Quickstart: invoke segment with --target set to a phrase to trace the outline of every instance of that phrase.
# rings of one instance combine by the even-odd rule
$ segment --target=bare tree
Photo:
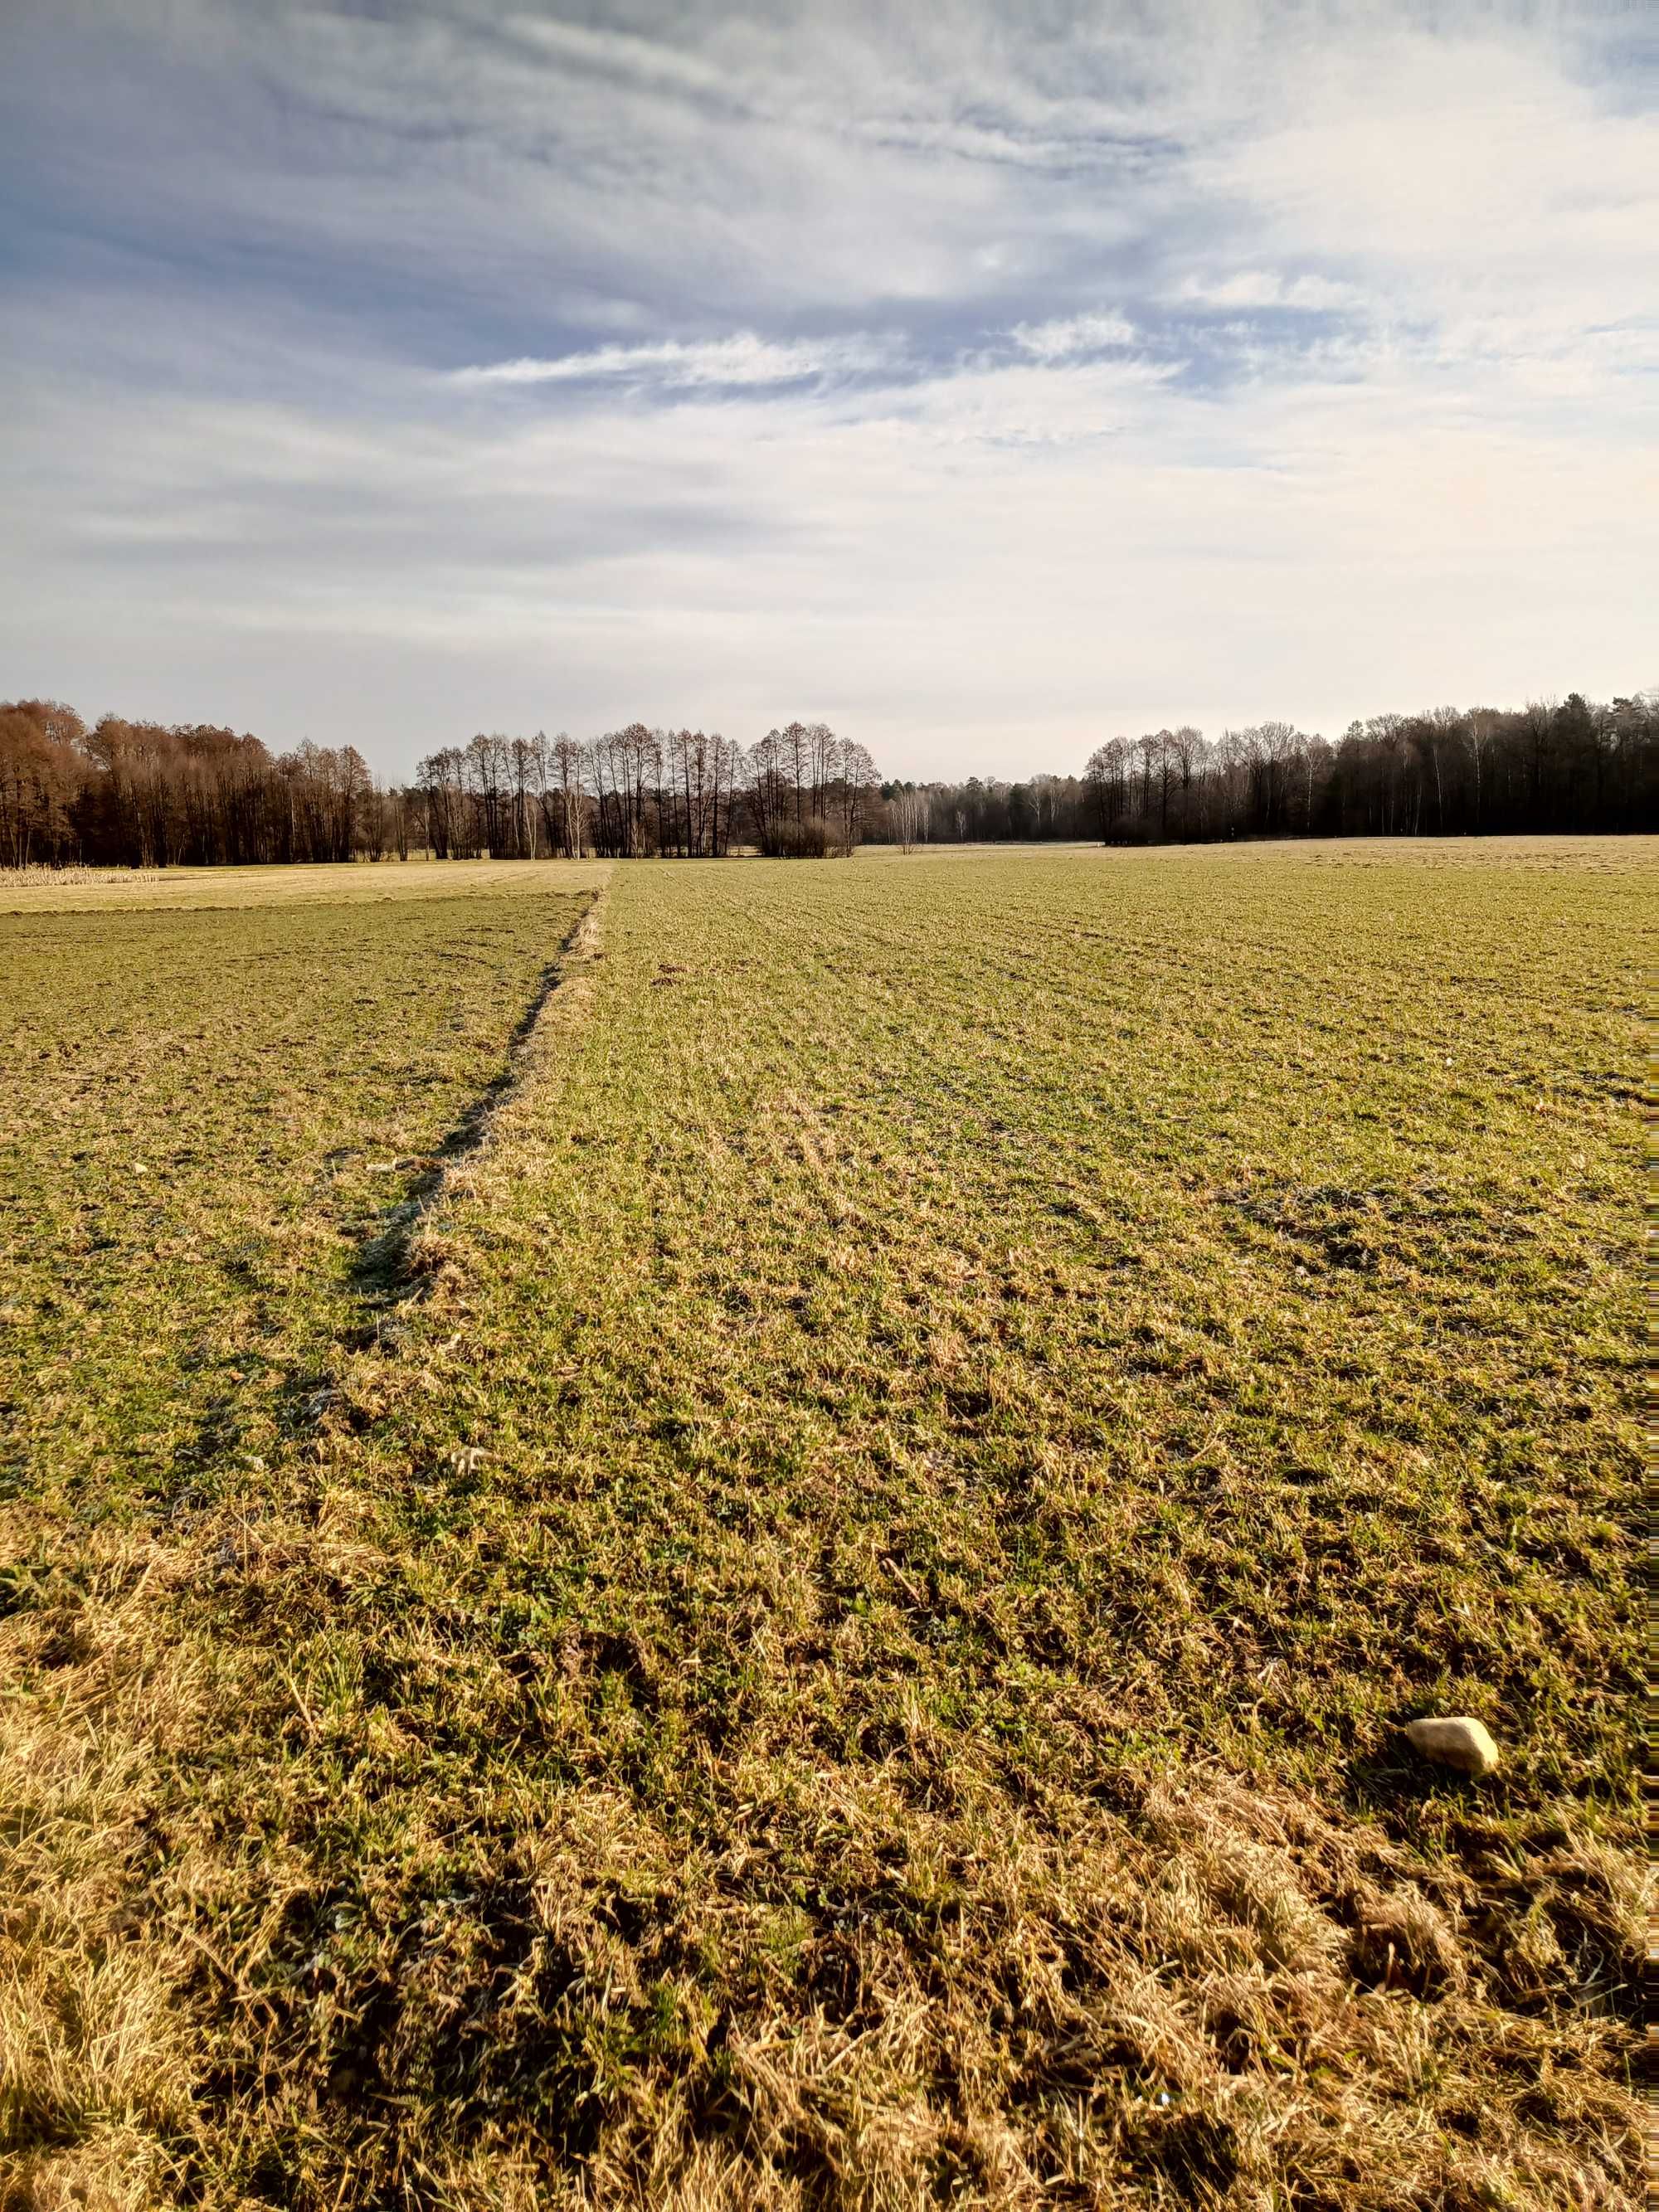
[[[742,763],[745,790],[759,850],[764,854],[776,854],[784,849],[788,786],[782,735],[775,728],[755,744],[745,755]]]
[[[842,849],[849,857],[856,849],[861,836],[864,811],[871,793],[878,787],[878,778],[872,758],[866,747],[854,741],[842,741],[836,766],[840,803]]]
[[[798,836],[805,828],[807,793],[812,763],[812,734],[807,725],[793,720],[779,733],[783,769],[792,787],[794,818]]]
[[[1131,750],[1129,741],[1120,734],[1096,749],[1085,766],[1085,779],[1097,817],[1097,826],[1103,842],[1109,842],[1116,827],[1127,812],[1128,765]]]
[[[931,811],[928,793],[911,787],[901,788],[890,801],[890,811],[897,839],[903,852],[909,854],[927,837]]]

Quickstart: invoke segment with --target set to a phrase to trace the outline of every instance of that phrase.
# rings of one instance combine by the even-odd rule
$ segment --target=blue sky
[[[588,6],[196,0],[9,0],[0,38],[1,691],[359,745],[388,775],[478,727],[590,733],[636,716],[753,736],[790,715],[827,719],[900,774],[1076,769],[1101,738],[1186,720],[1207,728],[1280,715],[1334,736],[1354,713],[1659,684],[1659,15],[1650,8],[1185,0],[1142,6],[975,0],[918,6]]]

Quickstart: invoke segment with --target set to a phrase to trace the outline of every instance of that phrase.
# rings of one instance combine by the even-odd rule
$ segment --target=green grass
[[[7,1776],[20,1973],[0,2055],[24,2201],[489,2205],[1634,2204],[1643,2174],[1628,2066],[1637,1978],[1638,945],[1651,915],[1646,847],[1537,845],[990,854],[615,869],[482,1124],[475,1114],[587,887],[273,914],[33,918],[10,997],[38,1051],[108,1026],[73,1094],[48,1060],[18,1127],[27,1221],[4,1287],[21,1362]],[[1479,1790],[1419,1765],[1400,1725],[1446,1709],[1486,1718],[1505,1763]],[[423,1183],[367,1172],[460,1126],[485,1140]],[[163,1217],[128,1182],[137,1144],[169,1183]]]
[[[6,921],[0,1052],[10,1073],[0,1111],[0,1134],[18,1165],[3,1189],[6,1434],[0,1476],[37,1494],[64,1488],[92,1513],[137,1495],[168,1508],[224,1466],[277,1443],[294,1396],[324,1387],[337,1337],[360,1316],[362,1240],[422,1182],[482,1092],[504,1073],[510,1037],[591,892],[337,908],[313,906],[198,912],[67,913]]]

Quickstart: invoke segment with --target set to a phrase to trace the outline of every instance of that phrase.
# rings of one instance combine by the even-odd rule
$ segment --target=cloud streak
[[[460,368],[451,373],[451,381],[462,386],[588,384],[612,381],[656,384],[672,391],[762,387],[860,375],[893,368],[897,356],[893,346],[863,334],[823,341],[775,342],[744,331],[722,338],[686,343],[672,339],[629,346],[615,344],[550,358],[524,357]]]
[[[1043,363],[1069,361],[1134,345],[1138,336],[1134,325],[1121,315],[1091,313],[1054,319],[1034,325],[1024,323],[1016,325],[1011,334],[1020,352],[1030,359]]]

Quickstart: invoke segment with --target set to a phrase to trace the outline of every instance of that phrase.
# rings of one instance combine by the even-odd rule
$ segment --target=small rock
[[[1404,1732],[1413,1747],[1426,1757],[1477,1779],[1491,1774],[1499,1764],[1498,1747],[1483,1723],[1468,1716],[1426,1717],[1410,1723]]]

